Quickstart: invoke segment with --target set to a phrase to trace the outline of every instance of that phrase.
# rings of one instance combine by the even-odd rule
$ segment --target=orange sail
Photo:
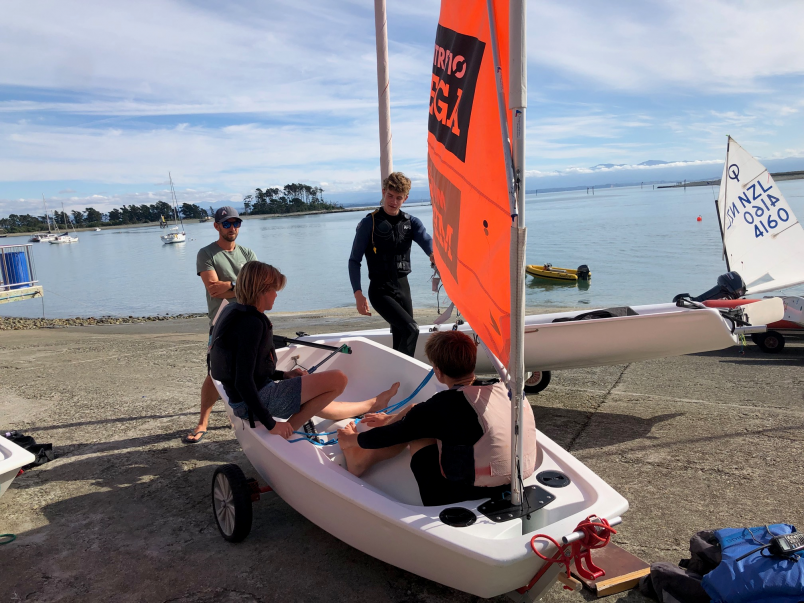
[[[433,209],[433,229],[435,259],[447,294],[483,341],[504,365],[508,364],[510,353],[510,310],[511,306],[510,263],[511,211],[489,22],[486,0],[443,0],[434,49],[428,125],[428,176]],[[508,1],[495,0],[493,6],[501,66],[508,66]],[[503,71],[503,88],[507,97],[507,77]]]

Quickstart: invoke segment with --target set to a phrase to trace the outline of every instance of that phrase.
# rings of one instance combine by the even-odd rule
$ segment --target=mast
[[[520,434],[524,408],[524,339],[525,255],[527,232],[525,224],[525,114],[527,103],[526,0],[509,0],[509,108],[512,112],[512,126],[513,132],[512,149],[516,210],[512,216],[511,257],[511,349],[509,370],[512,380],[512,474],[511,490],[513,506],[522,504],[522,487],[520,461],[523,455],[523,441]]]
[[[182,232],[184,232],[183,221],[180,214],[178,210],[178,204],[177,199],[175,194],[175,190],[172,181],[172,176],[169,171],[169,178],[173,202],[174,216],[174,223],[181,222]]]
[[[720,194],[715,202],[722,242],[722,255],[725,260],[727,267],[727,271],[731,271],[725,241],[724,223],[725,217],[721,217],[719,205]],[[724,211],[727,205],[727,189],[729,161],[729,152],[731,139],[730,134],[727,138],[727,152],[724,167],[724,176],[722,179],[722,194],[724,201]]]
[[[48,233],[52,235],[49,219],[48,212],[45,199],[44,194],[42,194],[43,199],[43,203],[45,210],[45,211],[46,220],[48,228]]]
[[[511,506],[522,506],[522,489],[520,460],[522,456],[523,441],[520,435],[524,405],[524,306],[526,230],[524,226],[525,190],[524,146],[525,140],[525,110],[527,99],[526,30],[526,0],[509,0],[509,105],[505,106],[497,33],[492,0],[487,0],[491,44],[495,70],[504,159],[507,175],[510,209],[512,218],[510,244],[510,284],[511,288],[510,331],[510,356],[508,370],[508,385],[512,401],[511,482]],[[514,131],[513,145],[509,134],[507,112],[510,108],[512,112],[512,124]]]
[[[382,181],[393,171],[391,122],[390,113],[389,78],[389,66],[387,33],[386,0],[374,0],[375,18],[375,29],[377,60],[377,73],[379,112],[380,158],[381,176]]]

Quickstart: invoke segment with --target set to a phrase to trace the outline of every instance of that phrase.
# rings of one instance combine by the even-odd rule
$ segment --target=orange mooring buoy
[[[700,215],[697,217],[697,221],[700,222],[702,221],[702,217]]]

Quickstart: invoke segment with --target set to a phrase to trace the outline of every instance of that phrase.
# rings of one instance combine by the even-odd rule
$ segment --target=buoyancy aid
[[[392,281],[396,278],[408,275],[411,271],[410,253],[413,240],[413,230],[410,215],[404,212],[400,212],[398,221],[394,224],[388,215],[382,209],[378,209],[366,216],[372,218],[372,230],[371,239],[365,254],[370,280],[377,282],[383,282]]]
[[[461,391],[478,416],[478,420],[483,431],[481,438],[472,447],[443,444],[439,439],[438,443],[442,473],[448,479],[454,481],[471,481],[475,486],[484,487],[501,486],[511,481],[511,401],[506,387],[498,381],[494,382],[455,388]],[[537,458],[537,449],[535,419],[531,410],[527,407],[523,415],[522,431],[523,445],[523,456],[521,460],[521,478],[524,480],[534,472]],[[474,464],[473,468],[467,467],[466,459],[470,458],[467,448],[471,448]]]
[[[787,558],[764,555],[757,552],[739,561],[734,561],[747,553],[769,542],[774,535],[790,534],[796,531],[794,526],[787,524],[774,524],[767,527],[721,529],[714,533],[720,545],[722,554],[721,564],[703,577],[702,586],[714,603],[799,603],[804,601],[804,558],[798,560]]]

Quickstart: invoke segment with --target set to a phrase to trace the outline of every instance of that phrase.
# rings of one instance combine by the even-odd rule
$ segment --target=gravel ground
[[[430,582],[360,553],[317,528],[272,493],[254,506],[254,528],[245,542],[235,546],[222,541],[211,516],[209,489],[215,466],[233,461],[254,475],[219,406],[213,414],[209,432],[201,445],[183,445],[179,438],[195,425],[208,329],[206,319],[158,320],[140,323],[1,332],[0,341],[0,429],[18,429],[54,446],[59,458],[19,477],[0,501],[0,531],[17,533],[16,542],[0,547],[0,600],[175,602],[321,601],[468,602],[479,599]],[[785,521],[804,527],[800,478],[804,471],[804,410],[802,400],[804,345],[791,341],[780,355],[767,355],[750,345],[743,356],[736,349],[628,365],[558,372],[547,390],[532,399],[538,428],[570,451],[627,498],[632,506],[614,541],[647,561],[677,561],[686,556],[689,537],[697,530]],[[301,329],[311,333],[376,327],[379,319],[356,317],[350,308],[335,311],[272,316],[278,332],[289,336]],[[592,596],[554,589],[543,599],[549,603],[590,600]],[[613,595],[609,601],[645,602],[638,593]]]

